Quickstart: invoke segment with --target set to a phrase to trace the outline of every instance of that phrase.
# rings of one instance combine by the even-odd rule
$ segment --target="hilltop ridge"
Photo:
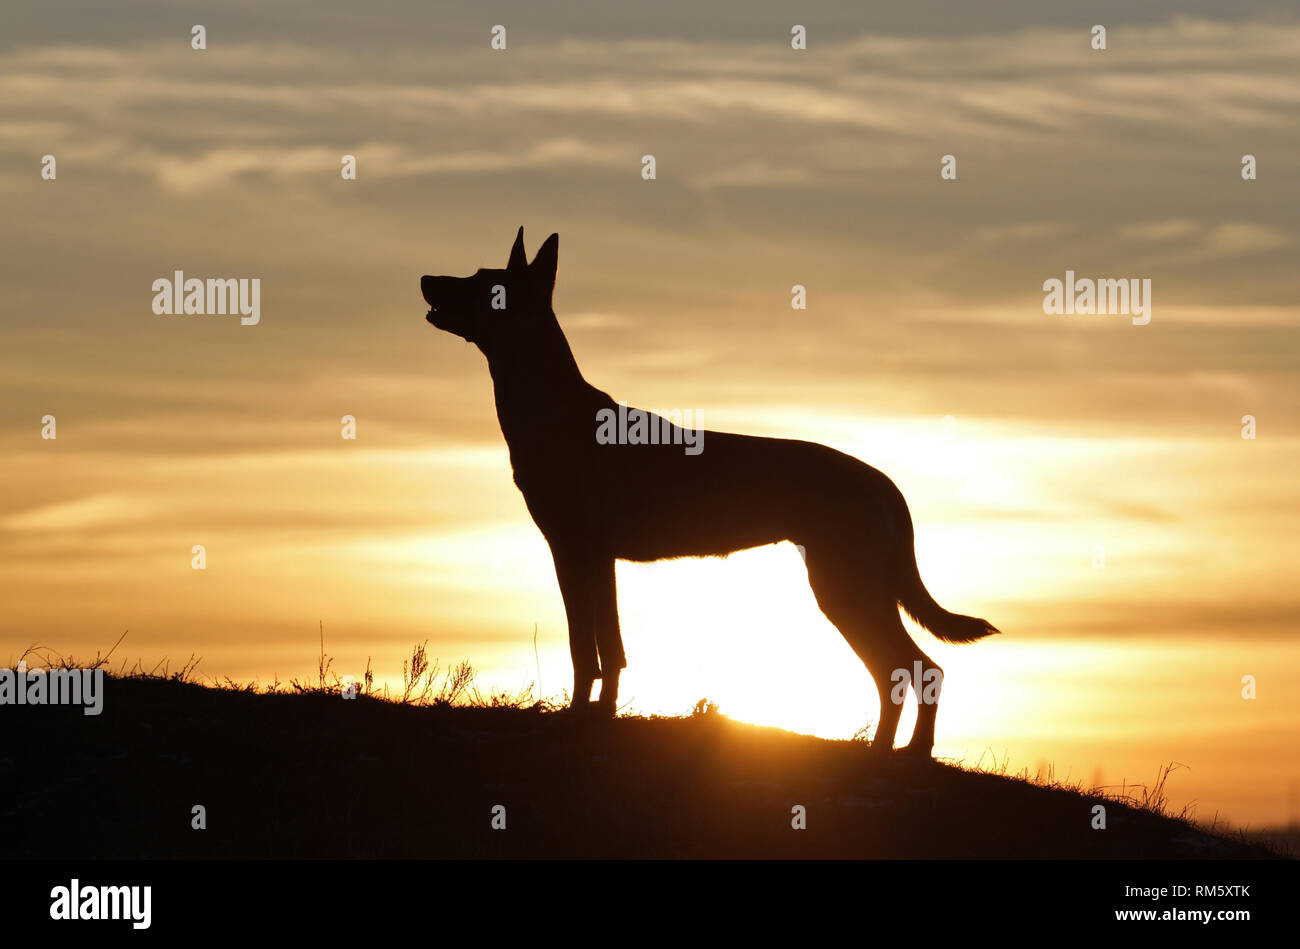
[[[714,712],[679,718],[581,719],[541,708],[416,706],[363,696],[343,701],[336,692],[260,693],[150,677],[110,677],[103,714],[85,717],[79,708],[6,709],[23,740],[6,752],[9,778],[0,789],[11,856],[123,858],[552,857],[665,858],[1248,858],[1276,856],[1267,848],[1122,802],[933,762],[873,761],[861,742],[825,740],[732,721]],[[1107,829],[1092,830],[1092,807],[1106,807]],[[204,809],[206,830],[191,828],[196,804]],[[795,806],[803,806],[806,829],[794,830]]]

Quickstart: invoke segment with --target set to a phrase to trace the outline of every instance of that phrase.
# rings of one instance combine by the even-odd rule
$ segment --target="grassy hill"
[[[709,712],[681,718],[578,719],[540,706],[409,704],[363,695],[348,701],[329,688],[260,692],[247,688],[210,688],[175,677],[109,677],[103,714],[85,717],[79,708],[7,706],[0,711],[15,738],[0,755],[0,809],[10,856],[125,858],[160,857],[350,857],[1069,858],[1249,858],[1275,855],[1259,843],[1222,835],[1132,804],[938,763],[875,762],[861,742],[824,740],[743,724]],[[1091,830],[1092,806],[1107,808],[1107,830]],[[193,805],[206,808],[206,830],[191,829]],[[793,806],[806,808],[806,830],[791,829]],[[506,830],[491,829],[493,806],[504,805]]]

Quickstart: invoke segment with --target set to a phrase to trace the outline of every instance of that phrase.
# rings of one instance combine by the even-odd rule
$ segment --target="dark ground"
[[[935,763],[872,762],[863,743],[827,741],[729,721],[720,716],[580,722],[558,713],[504,708],[422,708],[334,694],[256,694],[159,679],[107,679],[104,713],[85,717],[80,708],[11,706],[0,709],[5,735],[0,766],[0,856],[121,858],[330,857],[1127,858],[1243,858],[1272,856],[1271,850],[1107,800],[1108,830],[1091,830],[1093,798]],[[791,807],[799,803],[807,809],[807,830],[791,829]],[[207,830],[191,830],[191,807],[206,806]],[[505,805],[507,830],[492,830],[491,808]]]

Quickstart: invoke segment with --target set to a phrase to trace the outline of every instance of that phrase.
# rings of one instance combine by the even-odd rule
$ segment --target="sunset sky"
[[[446,664],[469,659],[483,688],[571,687],[566,625],[549,553],[513,484],[482,355],[425,323],[418,276],[503,266],[518,225],[531,254],[550,232],[560,233],[556,310],[587,380],[633,406],[694,410],[704,427],[821,440],[884,470],[909,499],[924,582],[945,608],[988,618],[1004,635],[964,648],[917,639],[947,670],[935,754],[1108,784],[1147,782],[1172,761],[1171,803],[1255,827],[1300,818],[1300,488],[1300,16],[1285,2],[786,4],[528,4],[176,3],[88,1],[8,10],[0,45],[0,452],[0,661],[13,663],[34,642],[86,660],[130,630],[115,659],[202,658],[201,675],[269,681],[314,673],[320,632],[338,671],[396,682],[416,641]],[[785,544],[713,560],[618,566],[627,663],[621,695],[635,712],[680,714],[706,696],[732,717],[840,738],[877,716],[868,674],[815,605],[795,549]],[[153,314],[151,283],[173,274],[261,279],[261,321]],[[1069,270],[1083,276],[1152,279],[1152,318],[1044,315],[1042,283]],[[808,50],[790,49],[792,24],[807,26]],[[957,181],[940,180],[942,155],[957,157]],[[1107,26],[1107,50],[1089,47],[1094,23]],[[493,25],[507,27],[507,50],[489,49]],[[807,287],[808,309],[791,310],[792,285]],[[207,50],[190,49],[194,23],[207,27]],[[357,180],[340,178],[342,155],[356,155]],[[1258,180],[1241,179],[1244,154],[1257,156]],[[340,438],[341,416],[357,418],[357,440]],[[206,546],[207,570],[191,569],[193,545]],[[657,179],[641,179],[644,154],[656,156]],[[56,156],[57,179],[41,179],[44,155]],[[1241,698],[1244,675],[1257,677],[1257,699]],[[57,418],[57,439],[41,438],[44,415]],[[1242,416],[1256,417],[1257,438],[1242,439]]]

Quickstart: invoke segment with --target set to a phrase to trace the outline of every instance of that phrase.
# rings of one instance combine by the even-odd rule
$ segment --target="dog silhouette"
[[[616,600],[615,561],[714,556],[788,540],[802,548],[808,578],[818,604],[864,663],[879,692],[881,715],[872,750],[891,750],[907,686],[918,696],[918,720],[907,751],[928,758],[932,751],[942,670],[913,642],[901,620],[899,607],[941,640],[965,644],[998,631],[985,620],[947,612],[928,594],[916,566],[912,520],[904,497],[888,477],[854,457],[813,442],[690,430],[661,415],[629,409],[584,380],[552,307],[559,237],[552,233],[528,264],[521,226],[504,269],[481,269],[469,277],[423,276],[420,283],[431,325],[472,342],[487,359],[500,426],[507,444],[515,482],[551,550],[566,613],[574,675],[573,708],[614,715],[621,670],[626,666]],[[602,683],[598,702],[591,705],[590,692],[597,677]]]

